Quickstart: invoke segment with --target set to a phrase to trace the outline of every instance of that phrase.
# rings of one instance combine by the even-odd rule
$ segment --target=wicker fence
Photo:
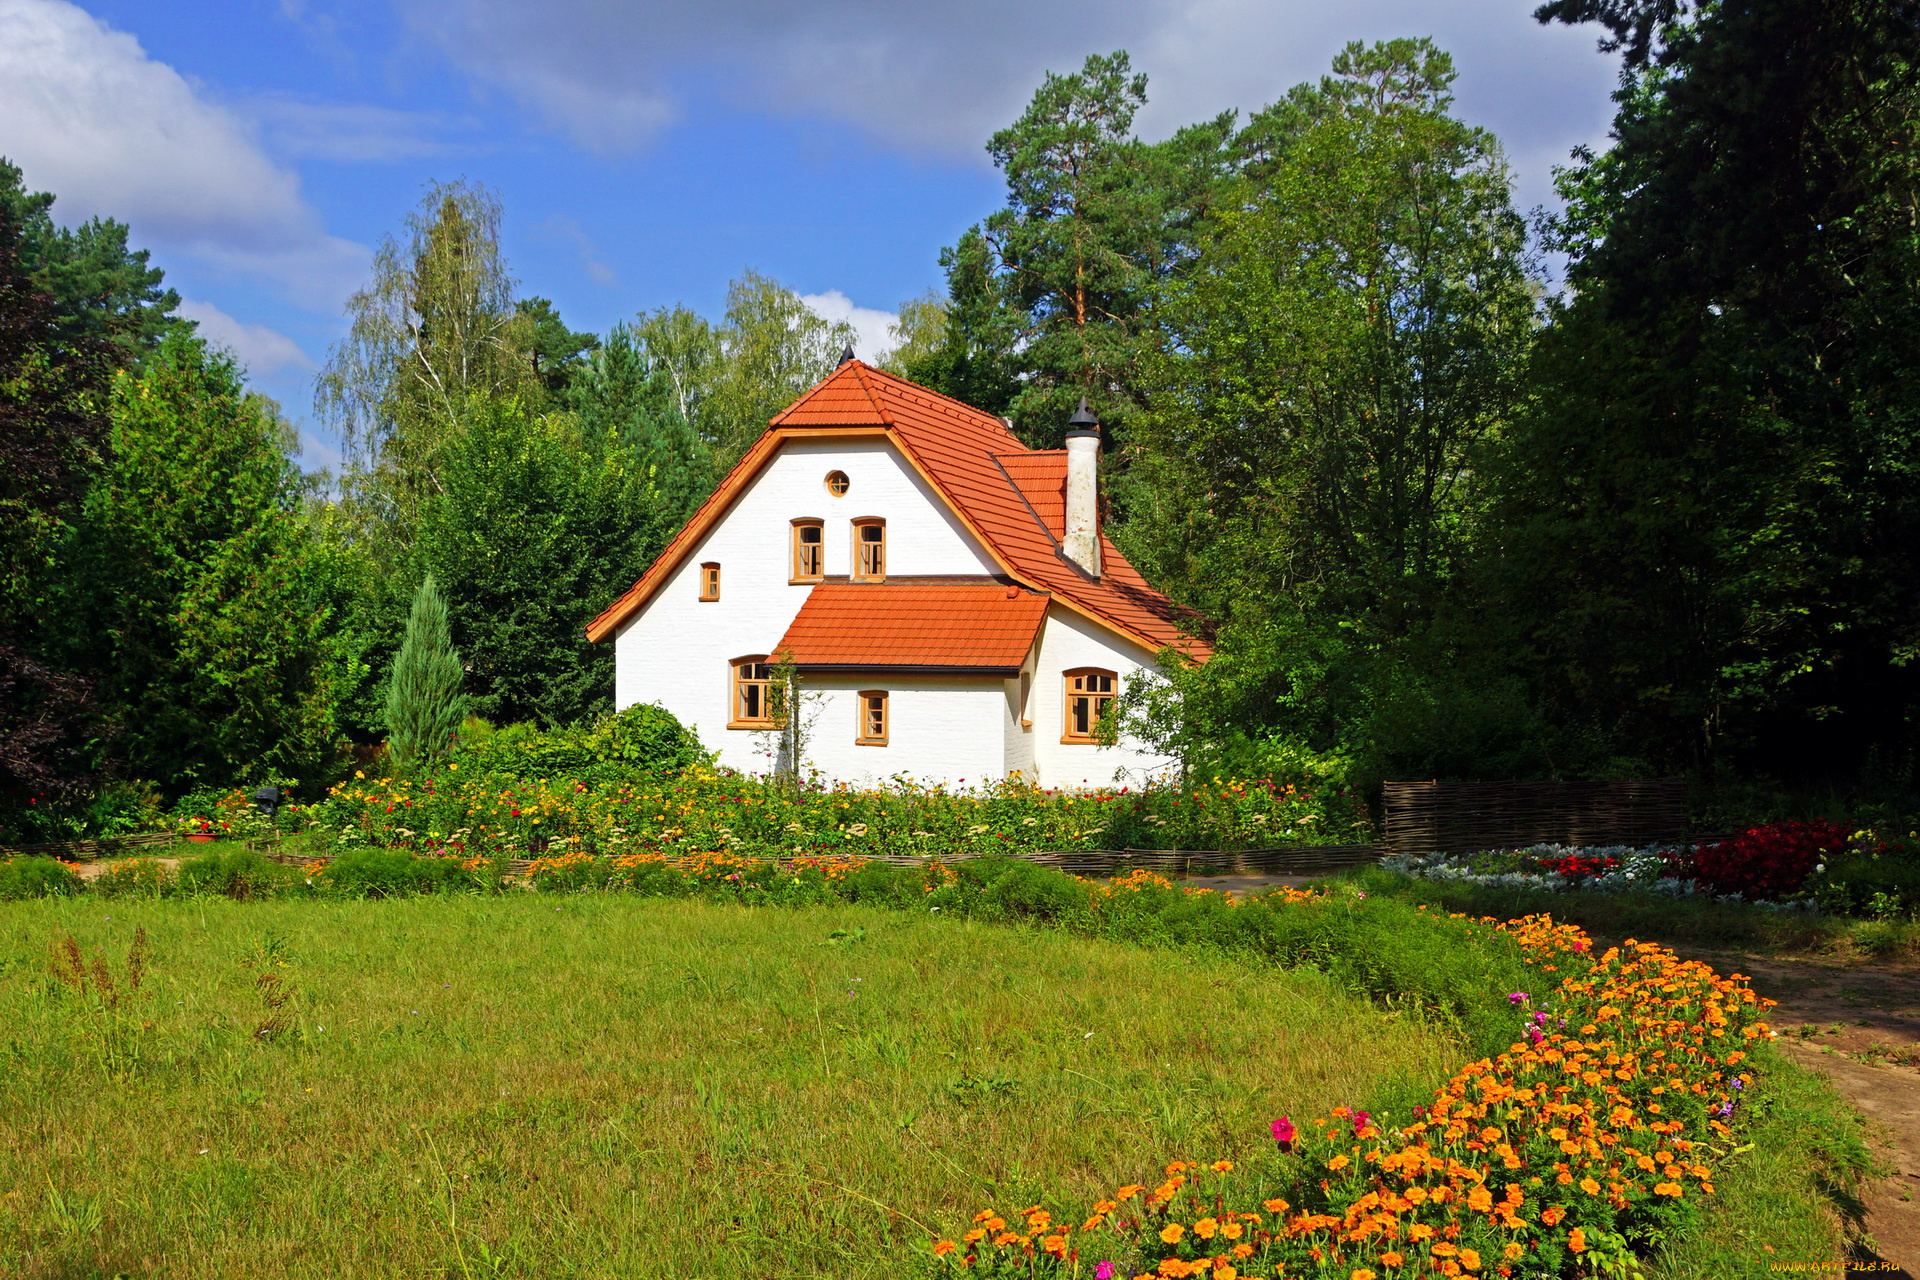
[[[1683,840],[1687,834],[1687,784],[1682,780],[1451,783],[1419,782],[1384,784],[1385,844],[1388,853],[1464,852],[1487,849],[1521,848],[1540,843],[1637,846]]]
[[[154,832],[117,837],[78,841],[41,843],[13,846],[0,846],[0,857],[16,856],[36,856],[51,857],[70,862],[86,862],[172,844],[178,838],[171,832]]]

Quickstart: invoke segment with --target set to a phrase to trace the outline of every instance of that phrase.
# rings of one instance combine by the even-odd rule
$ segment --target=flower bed
[[[455,764],[438,776],[414,781],[354,776],[308,816],[311,830],[339,849],[372,845],[474,857],[529,851],[680,854],[718,850],[759,858],[842,853],[866,856],[952,856],[1108,847],[1238,848],[1362,842],[1370,835],[1364,809],[1353,795],[1274,780],[1218,780],[1204,788],[1063,792],[995,780],[970,791],[923,786],[904,779],[889,787],[793,786],[723,771],[697,769],[618,784],[594,785],[568,778],[519,780],[463,775]]]
[[[1096,1278],[1291,1276],[1367,1280],[1416,1275],[1559,1276],[1577,1259],[1597,1271],[1627,1259],[1631,1244],[1685,1228],[1713,1187],[1713,1168],[1734,1146],[1731,1123],[1751,1076],[1743,1067],[1752,1041],[1770,1033],[1758,1016],[1767,1007],[1738,976],[1724,979],[1653,944],[1630,943],[1591,961],[1585,934],[1543,917],[1498,925],[1533,956],[1543,976],[1570,969],[1542,999],[1513,992],[1517,1038],[1505,1053],[1467,1065],[1416,1114],[1396,1123],[1343,1107],[1309,1122],[1275,1119],[1271,1156],[1236,1167],[1231,1161],[1171,1162],[1158,1185],[1128,1184],[1075,1211],[1033,1205],[1007,1216],[983,1209],[969,1229],[932,1245],[947,1267],[984,1275],[1090,1275]]]
[[[1571,846],[1544,844],[1521,849],[1455,854],[1394,854],[1380,860],[1385,869],[1430,880],[1519,889],[1602,892],[1645,891],[1686,898],[1704,892],[1692,874],[1686,851],[1674,846]]]

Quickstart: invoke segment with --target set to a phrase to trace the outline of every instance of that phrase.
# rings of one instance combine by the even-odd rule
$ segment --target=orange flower
[[[1481,1264],[1480,1255],[1473,1248],[1462,1248],[1459,1253],[1459,1259],[1462,1266],[1470,1270],[1477,1270]]]
[[[934,1246],[933,1252],[937,1256],[943,1257],[947,1254],[953,1252],[957,1247],[955,1242],[948,1240],[939,1240]]]
[[[1570,1231],[1567,1242],[1568,1249],[1575,1253],[1585,1252],[1587,1246],[1585,1236],[1581,1228],[1576,1227]]]
[[[1169,1223],[1159,1231],[1159,1238],[1164,1242],[1170,1244],[1176,1243],[1185,1233],[1185,1229],[1180,1223]]]
[[[1211,1239],[1218,1229],[1218,1222],[1213,1217],[1205,1217],[1195,1222],[1192,1228],[1194,1235],[1202,1239]]]
[[[1381,1254],[1379,1260],[1382,1264],[1392,1267],[1397,1267],[1403,1264],[1404,1256],[1398,1252],[1389,1250]]]

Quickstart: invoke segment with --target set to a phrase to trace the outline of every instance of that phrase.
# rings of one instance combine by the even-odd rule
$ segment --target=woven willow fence
[[[1385,851],[1393,853],[1465,852],[1546,844],[1642,846],[1685,839],[1687,832],[1687,783],[1673,780],[1450,783],[1424,782],[1384,783]]]
[[[171,832],[155,832],[116,837],[77,841],[41,843],[12,846],[0,846],[0,857],[17,856],[45,856],[72,862],[86,862],[171,844],[178,838]]]

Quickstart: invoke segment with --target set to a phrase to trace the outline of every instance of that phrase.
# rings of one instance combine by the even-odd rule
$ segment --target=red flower
[[[1818,862],[1846,851],[1849,836],[1844,829],[1821,819],[1810,822],[1788,821],[1752,829],[1729,841],[1696,850],[1693,870],[1698,884],[1720,894],[1737,894],[1756,899],[1781,899],[1797,891]]]

